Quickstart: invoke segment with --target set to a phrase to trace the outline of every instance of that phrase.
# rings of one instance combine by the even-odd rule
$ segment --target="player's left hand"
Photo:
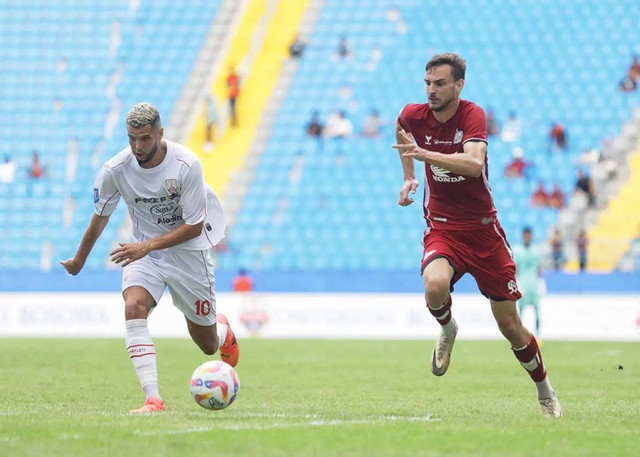
[[[415,144],[396,144],[391,147],[398,150],[402,153],[402,157],[412,158],[419,161],[426,162],[429,156],[429,151],[426,150],[419,147]]]
[[[147,242],[138,242],[136,243],[119,243],[119,247],[113,250],[110,254],[112,261],[117,264],[122,264],[123,267],[128,265],[133,262],[140,259],[146,255],[151,251]]]
[[[412,135],[403,130],[399,130],[399,134],[404,142],[403,144],[396,144],[392,146],[395,149],[402,153],[402,157],[406,157],[415,159],[424,162],[428,159],[428,151],[419,147],[415,144],[414,139]]]

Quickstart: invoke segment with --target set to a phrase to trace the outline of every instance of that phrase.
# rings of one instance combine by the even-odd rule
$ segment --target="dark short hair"
[[[527,233],[531,234],[532,232],[532,231],[531,227],[527,226],[526,225],[523,229],[523,234],[526,233]]]
[[[426,64],[425,71],[428,71],[432,68],[444,65],[450,65],[452,70],[452,75],[455,81],[462,79],[465,79],[466,65],[465,59],[454,53],[443,53],[434,55]]]

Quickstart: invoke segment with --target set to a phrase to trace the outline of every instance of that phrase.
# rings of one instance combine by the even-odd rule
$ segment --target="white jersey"
[[[161,236],[185,224],[194,225],[204,221],[203,232],[197,237],[175,247],[190,250],[204,250],[215,246],[224,236],[224,220],[220,203],[211,189],[205,184],[201,164],[196,154],[186,147],[171,141],[163,140],[167,146],[166,156],[160,164],[148,169],[140,167],[129,146],[122,150],[105,164],[97,176],[94,192],[95,214],[102,216],[109,216],[115,211],[121,196],[127,205],[133,226],[132,241],[139,242]]]

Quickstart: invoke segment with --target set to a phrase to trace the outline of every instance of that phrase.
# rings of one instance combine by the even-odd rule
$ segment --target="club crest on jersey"
[[[178,184],[178,180],[176,179],[165,179],[165,188],[169,196],[172,200],[176,197],[177,197],[179,193]]]
[[[456,129],[455,135],[454,137],[453,144],[457,144],[461,142],[463,137],[464,132]]]

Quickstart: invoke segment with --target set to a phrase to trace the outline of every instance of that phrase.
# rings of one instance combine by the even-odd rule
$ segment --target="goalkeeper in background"
[[[525,307],[531,306],[535,314],[535,332],[536,336],[540,336],[540,314],[539,310],[540,292],[540,284],[542,276],[540,256],[538,248],[532,244],[532,231],[530,227],[524,227],[522,237],[522,244],[514,247],[513,252],[514,261],[516,265],[516,270],[518,287],[522,294],[521,298],[518,302],[518,312],[522,318]]]

